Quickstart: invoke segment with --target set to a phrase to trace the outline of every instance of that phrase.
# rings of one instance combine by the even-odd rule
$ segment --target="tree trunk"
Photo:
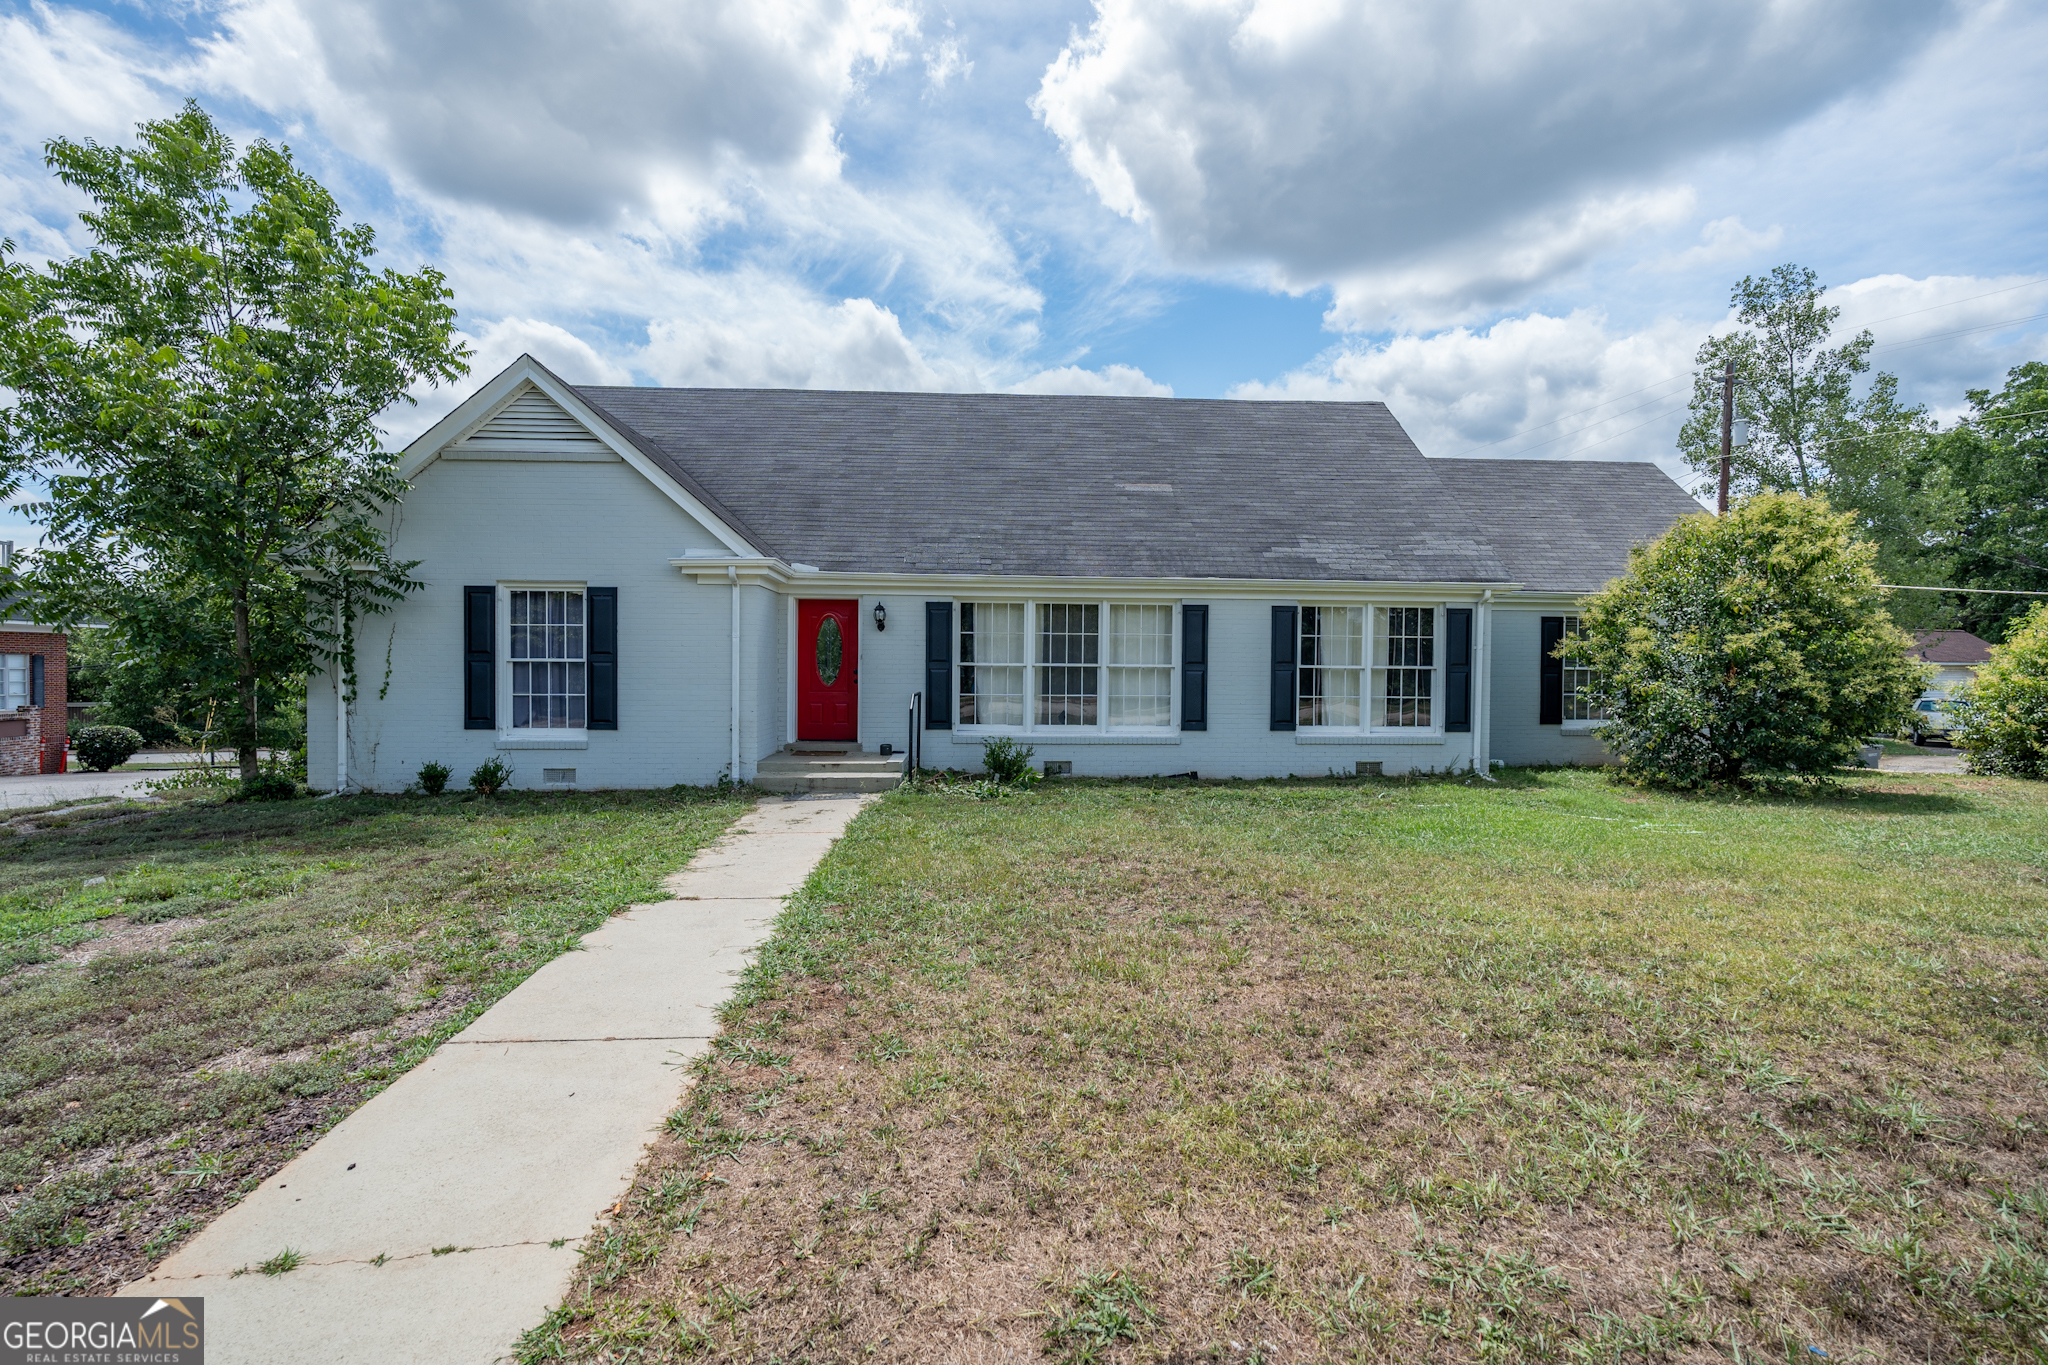
[[[254,781],[258,773],[258,745],[260,734],[257,682],[249,624],[248,584],[239,582],[235,589],[233,610],[239,691],[243,709],[242,733],[238,739],[239,773],[244,782]]]

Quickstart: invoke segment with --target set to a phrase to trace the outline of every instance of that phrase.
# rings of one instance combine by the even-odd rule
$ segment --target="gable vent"
[[[614,459],[609,448],[579,420],[535,387],[528,387],[470,436],[444,452],[444,457],[461,458]]]

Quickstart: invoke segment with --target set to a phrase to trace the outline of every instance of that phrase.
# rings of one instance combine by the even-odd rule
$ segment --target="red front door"
[[[799,600],[798,625],[797,740],[852,741],[857,739],[858,600]]]

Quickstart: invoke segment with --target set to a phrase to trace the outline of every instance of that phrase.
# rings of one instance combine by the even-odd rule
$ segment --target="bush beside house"
[[[1889,620],[1874,566],[1874,547],[1855,538],[1853,517],[1831,511],[1824,501],[1791,494],[1768,494],[1746,499],[1724,517],[1691,516],[1631,556],[1629,571],[1587,602],[1579,636],[1559,648],[1592,674],[1591,690],[1607,718],[1600,732],[1630,779],[1677,788],[1771,785],[1822,778],[1837,766],[1853,763],[1867,736],[1896,730],[1923,684],[1926,668],[1906,657],[1911,640]]]

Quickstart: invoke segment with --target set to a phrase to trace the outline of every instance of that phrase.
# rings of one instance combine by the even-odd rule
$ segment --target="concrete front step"
[[[901,783],[902,756],[885,756],[849,746],[830,746],[827,752],[780,752],[761,760],[753,784],[767,791],[783,793],[855,793],[888,791]]]
[[[753,785],[765,791],[780,793],[856,794],[888,791],[901,784],[901,771],[882,773],[805,773],[773,772],[764,770],[757,773]]]

